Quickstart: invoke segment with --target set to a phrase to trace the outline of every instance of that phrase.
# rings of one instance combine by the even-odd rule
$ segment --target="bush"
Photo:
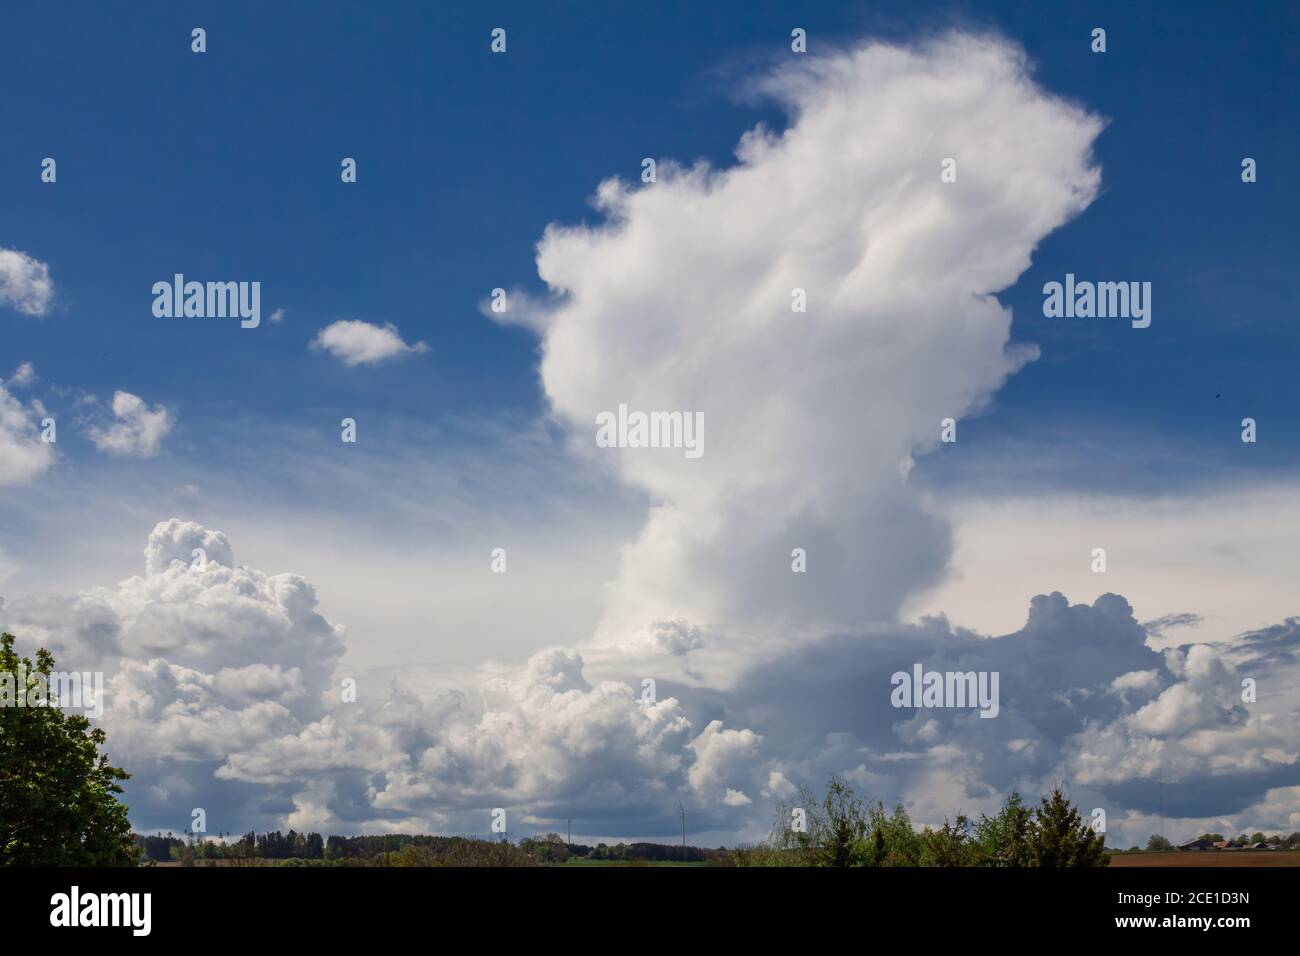
[[[1038,808],[1030,810],[1016,791],[1010,794],[998,814],[973,824],[961,813],[937,828],[925,827],[918,834],[902,804],[888,814],[880,802],[868,808],[843,779],[832,775],[823,799],[805,787],[794,807],[779,803],[772,837],[767,845],[732,850],[719,865],[752,866],[775,865],[829,866],[1018,867],[1080,867],[1107,866],[1109,859],[1102,835],[1094,831],[1059,787],[1043,797]]]

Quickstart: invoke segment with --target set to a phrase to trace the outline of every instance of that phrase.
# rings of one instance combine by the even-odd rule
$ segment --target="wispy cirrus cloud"
[[[24,361],[20,363],[7,381],[8,385],[14,387],[24,387],[32,384],[37,378],[34,366],[31,362]]]

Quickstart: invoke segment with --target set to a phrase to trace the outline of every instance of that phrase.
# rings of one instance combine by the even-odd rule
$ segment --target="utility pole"
[[[567,820],[568,828],[568,845],[572,845],[572,828],[571,826],[572,822],[571,818]]]
[[[1161,762],[1159,769],[1159,792],[1161,836],[1164,837],[1164,815],[1163,792],[1163,763]]]
[[[682,845],[684,849],[686,846],[686,811],[680,800],[677,803],[682,821]]]

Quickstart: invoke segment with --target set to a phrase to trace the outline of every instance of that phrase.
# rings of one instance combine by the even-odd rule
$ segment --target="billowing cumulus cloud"
[[[759,652],[799,635],[893,619],[906,595],[940,578],[951,550],[948,531],[906,484],[911,456],[938,443],[941,420],[974,414],[1035,350],[1008,344],[1011,315],[992,295],[1017,281],[1039,240],[1089,205],[1101,180],[1090,151],[1102,121],[1036,86],[1021,52],[999,39],[954,35],[913,49],[878,44],[781,68],[758,85],[791,115],[785,131],[753,128],[738,143],[736,164],[723,170],[659,162],[657,182],[636,188],[609,179],[595,193],[604,225],[547,228],[536,261],[553,301],[519,303],[516,316],[541,333],[541,380],[556,417],[653,503],[647,523],[626,553],[596,644],[625,649],[659,621],[682,619],[714,633],[693,660],[709,674],[709,647]],[[707,440],[702,458],[687,458],[679,448],[595,448],[596,418],[625,404],[631,410],[702,413]],[[791,574],[791,551],[806,550],[808,574]],[[956,159],[957,182],[941,182],[941,163]]]
[[[175,827],[196,805],[206,808],[213,827],[291,826],[337,832],[423,831],[485,832],[492,807],[506,808],[512,833],[553,829],[570,816],[597,833],[672,833],[677,800],[687,807],[694,827],[762,837],[775,802],[838,772],[871,798],[907,802],[917,821],[936,822],[955,811],[990,811],[1012,787],[1031,793],[1062,781],[1088,806],[1106,807],[1117,833],[1134,843],[1160,806],[1191,829],[1279,828],[1290,817],[1277,811],[1281,796],[1300,784],[1294,684],[1300,633],[1291,623],[1214,645],[1194,644],[1156,651],[1125,598],[1107,594],[1091,605],[1071,605],[1060,593],[1033,598],[1024,628],[1002,637],[985,637],[936,618],[805,641],[741,674],[733,689],[713,690],[662,681],[648,692],[634,680],[589,680],[582,655],[571,647],[542,650],[518,666],[486,670],[477,687],[418,696],[403,686],[362,677],[348,694],[344,632],[319,614],[313,585],[294,573],[270,575],[236,562],[233,544],[219,531],[171,518],[148,535],[143,575],[79,595],[24,598],[0,604],[0,626],[20,635],[25,650],[46,644],[64,668],[106,671],[107,690],[103,717],[112,755],[133,771],[127,795],[137,827]],[[920,663],[925,670],[999,674],[999,716],[986,720],[970,708],[900,709],[891,701],[892,675]],[[1257,703],[1242,701],[1246,675],[1262,685]]]
[[[348,366],[375,364],[407,354],[428,352],[428,345],[421,341],[409,346],[402,338],[397,328],[391,324],[381,326],[357,320],[345,320],[335,322],[321,330],[310,344],[312,349],[327,351],[344,362]]]
[[[863,635],[831,637],[805,646],[749,672],[728,699],[731,719],[763,735],[766,760],[757,764],[755,777],[816,783],[838,772],[877,799],[906,801],[917,819],[937,821],[958,809],[968,812],[990,810],[1014,787],[1032,794],[1062,782],[1088,807],[1104,807],[1114,823],[1164,810],[1194,829],[1218,812],[1238,815],[1239,826],[1278,828],[1280,821],[1251,810],[1275,788],[1300,783],[1300,739],[1295,732],[1298,702],[1292,688],[1298,669],[1290,659],[1300,645],[1295,629],[1274,629],[1266,662],[1257,658],[1244,667],[1235,663],[1259,637],[1252,634],[1218,644],[1192,644],[1157,652],[1125,599],[1112,593],[1088,604],[1071,605],[1060,593],[1033,598],[1025,625],[1013,634],[992,638],[954,627],[942,618],[884,627]],[[973,708],[896,708],[890,699],[891,675],[920,663],[926,671],[999,674],[1000,711],[996,719],[982,719]],[[1256,702],[1244,702],[1242,679],[1254,674],[1266,690]],[[1144,842],[1149,833],[1132,823],[1127,843]]]
[[[144,574],[75,596],[22,598],[0,606],[0,627],[19,634],[26,654],[38,645],[50,646],[61,668],[105,671],[107,688],[102,724],[110,734],[112,756],[132,769],[128,801],[139,826],[172,826],[194,806],[204,806],[213,822],[309,825],[343,831],[395,827],[483,829],[491,807],[506,806],[520,824],[563,812],[622,820],[653,818],[668,810],[670,793],[705,802],[727,796],[720,786],[736,776],[736,760],[758,742],[752,734],[722,731],[716,722],[699,734],[675,698],[649,699],[624,681],[587,682],[581,656],[571,648],[541,650],[520,666],[485,675],[474,699],[456,690],[423,700],[397,684],[358,683],[355,698],[344,693],[343,632],[318,614],[315,589],[298,574],[268,574],[238,563],[226,534],[175,517],[156,526],[145,543]]]
[[[0,307],[7,307],[25,315],[41,317],[47,313],[54,294],[54,285],[50,277],[48,265],[18,250],[0,248]]]
[[[92,426],[88,431],[88,437],[100,450],[116,456],[148,458],[159,454],[163,440],[174,427],[174,416],[164,405],[150,406],[140,397],[125,391],[116,391],[111,407],[112,418],[107,424]]]
[[[329,717],[295,735],[268,739],[262,748],[233,756],[217,773],[226,779],[288,784],[304,778],[365,785],[365,810],[372,818],[434,820],[454,816],[486,830],[487,810],[498,805],[531,820],[575,812],[655,815],[683,778],[692,728],[676,700],[643,701],[623,682],[588,683],[582,676],[582,660],[573,650],[556,648],[537,653],[522,667],[482,682],[477,702],[455,693],[422,702],[398,686],[383,689],[355,706],[339,706]]]
[[[1008,790],[1066,784],[1085,808],[1106,807],[1114,832],[1136,843],[1161,807],[1189,825],[1276,830],[1295,818],[1286,801],[1300,786],[1295,693],[1300,637],[1296,619],[1212,643],[1177,643],[1195,617],[1176,607],[1148,629],[1117,593],[1073,606],[1060,592],[1031,596],[1023,626],[994,638],[935,616],[901,624],[903,601],[941,579],[952,554],[949,529],[907,480],[912,459],[938,443],[941,419],[976,415],[1034,350],[1009,343],[1010,314],[993,297],[1022,274],[1038,241],[1089,204],[1100,183],[1090,152],[1102,122],[1036,86],[1021,52],[1000,39],[954,35],[915,48],[875,44],[781,68],[758,85],[789,110],[787,129],[749,131],[727,170],[659,164],[657,182],[635,189],[611,180],[596,191],[603,225],[548,228],[537,251],[548,297],[512,296],[508,318],[528,323],[542,338],[541,380],[552,410],[580,450],[647,497],[648,519],[624,552],[595,637],[505,664],[485,664],[477,681],[426,695],[354,672],[341,627],[320,614],[315,588],[303,576],[243,566],[225,533],[174,518],[149,534],[142,573],[111,587],[0,603],[0,626],[54,649],[64,667],[107,671],[109,751],[134,772],[127,794],[137,826],[175,828],[203,805],[212,829],[291,826],[337,832],[485,832],[491,807],[506,808],[512,834],[551,829],[572,817],[590,834],[673,834],[680,800],[695,830],[765,836],[773,805],[839,772],[869,798],[905,802],[918,822],[993,809]],[[596,448],[596,416],[619,408],[703,414],[706,453],[690,459],[678,448]],[[999,674],[998,716],[987,720],[970,708],[895,708],[890,677],[920,664],[926,670]],[[312,344],[355,366],[415,351],[395,329],[355,322],[330,325]],[[805,550],[807,573],[791,573],[793,549]],[[946,158],[956,160],[957,182],[939,179]],[[1246,677],[1259,685],[1257,700],[1242,698]]]
[[[326,714],[320,698],[344,650],[342,631],[316,613],[316,596],[309,582],[294,574],[270,575],[235,563],[233,551],[224,534],[178,519],[160,523],[147,538],[143,575],[77,595],[24,597],[0,605],[0,627],[17,634],[26,653],[41,645],[51,648],[61,669],[105,672],[106,690],[102,723],[111,736],[113,757],[129,765],[136,776],[131,805],[143,820],[160,819],[159,825],[172,826],[194,806],[217,806],[221,800],[174,805],[171,800],[191,801],[211,789],[216,769],[241,750],[261,746],[267,739],[291,735]]]

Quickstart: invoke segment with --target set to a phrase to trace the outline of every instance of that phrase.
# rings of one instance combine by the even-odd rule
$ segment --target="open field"
[[[1183,851],[1113,855],[1110,862],[1112,867],[1300,867],[1300,850],[1256,851],[1244,850],[1240,851]]]

